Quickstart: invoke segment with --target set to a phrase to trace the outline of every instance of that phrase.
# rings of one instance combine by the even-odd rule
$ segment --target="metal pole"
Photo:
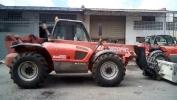
[[[174,24],[174,12],[173,14],[173,38],[174,36],[175,27]]]
[[[164,21],[164,36],[166,32],[166,14],[165,12]]]

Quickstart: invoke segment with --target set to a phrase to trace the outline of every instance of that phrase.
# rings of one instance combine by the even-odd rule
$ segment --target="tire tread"
[[[105,53],[107,54],[103,54],[97,58],[93,65],[92,70],[92,75],[94,79],[98,84],[102,86],[109,87],[116,86],[121,83],[121,82],[124,78],[126,69],[125,69],[122,59],[120,59],[120,57],[118,55],[110,53]],[[110,83],[105,84],[105,82],[102,82],[99,78],[97,74],[98,74],[97,69],[97,67],[100,65],[98,65],[100,61],[108,57],[111,57],[117,59],[120,64],[120,66],[117,66],[122,68],[122,73],[121,77],[119,77],[118,81],[117,81],[112,84],[108,84]]]
[[[34,52],[25,52],[21,54],[20,54],[16,57],[15,58],[12,62],[10,67],[10,71],[9,72],[11,76],[11,78],[14,82],[15,83],[19,86],[18,87],[22,88],[26,88],[31,89],[32,88],[36,88],[43,83],[46,79],[48,75],[48,66],[46,61],[44,57],[41,56],[41,55]],[[24,57],[30,57],[37,58],[41,65],[41,67],[44,73],[42,73],[42,78],[41,76],[40,81],[37,81],[39,82],[34,85],[32,86],[27,87],[29,86],[25,86],[18,84],[17,80],[14,78],[13,69],[14,71],[13,67],[14,68],[16,62],[22,58]]]

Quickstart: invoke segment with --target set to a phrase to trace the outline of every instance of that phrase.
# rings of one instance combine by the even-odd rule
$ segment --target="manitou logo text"
[[[113,50],[121,52],[127,52],[128,50],[128,48],[123,47],[119,47],[109,46],[107,47],[111,50]],[[104,46],[100,46],[96,49],[99,50],[104,50]]]
[[[57,56],[53,55],[53,58],[66,59],[66,55],[59,55]]]

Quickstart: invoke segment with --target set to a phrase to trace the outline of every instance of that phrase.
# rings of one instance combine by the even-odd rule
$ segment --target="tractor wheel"
[[[122,61],[118,56],[118,55],[113,54],[109,53],[108,54],[104,54],[98,57],[94,63],[92,69],[92,74],[94,79],[99,85],[103,86],[107,86],[109,87],[118,85],[123,79],[125,75],[125,69],[124,65]]]
[[[158,52],[152,55],[152,57],[156,59],[161,60],[168,61],[168,57],[162,52]]]
[[[14,83],[16,83],[19,87],[24,88],[35,88],[42,84],[47,77],[48,75],[48,66],[45,59],[40,55],[34,52],[26,52],[21,54],[20,54],[13,60],[11,65],[10,68],[11,79],[13,79]]]

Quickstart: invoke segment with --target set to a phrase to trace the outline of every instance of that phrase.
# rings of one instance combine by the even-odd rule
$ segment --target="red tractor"
[[[10,75],[13,80],[19,87],[24,88],[35,88],[42,84],[45,80],[50,72],[54,71],[57,73],[87,73],[89,69],[92,73],[94,79],[99,85],[104,86],[115,86],[119,84],[123,79],[125,75],[125,67],[131,59],[136,58],[136,61],[141,69],[145,69],[142,67],[146,66],[145,49],[142,47],[131,45],[118,44],[108,43],[102,43],[102,29],[100,24],[98,28],[100,38],[99,42],[90,42],[92,41],[88,34],[84,25],[81,21],[58,19],[55,24],[51,34],[49,32],[45,23],[41,25],[47,34],[47,38],[40,38],[32,34],[23,37],[16,35],[11,35],[9,34],[5,36],[6,47],[9,53],[6,57],[5,63],[10,69]]]
[[[141,44],[138,46],[145,47],[146,49],[146,56],[152,57],[156,59],[161,60],[170,61],[175,59],[171,59],[170,56],[177,55],[177,45],[175,40],[172,36],[168,35],[154,35],[152,36],[147,36],[142,44]]]

